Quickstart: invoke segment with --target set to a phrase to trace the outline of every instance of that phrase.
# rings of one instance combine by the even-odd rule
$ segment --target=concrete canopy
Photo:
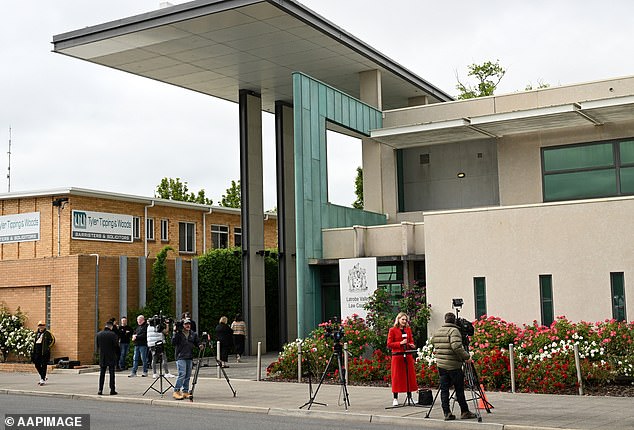
[[[323,81],[359,99],[359,72],[371,70],[381,70],[384,108],[390,109],[407,106],[409,98],[427,96],[429,103],[452,100],[450,96],[312,11],[292,0],[199,0],[53,36],[54,52],[63,54],[231,101],[238,102],[238,90],[250,90],[262,95],[262,109],[273,113],[276,100],[292,103],[292,72],[300,71]]]

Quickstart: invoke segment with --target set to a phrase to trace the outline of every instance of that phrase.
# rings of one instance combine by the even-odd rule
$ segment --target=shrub
[[[6,362],[10,354],[14,355],[20,360],[28,360],[31,355],[35,336],[34,332],[24,327],[24,324],[27,318],[25,314],[18,307],[15,314],[12,314],[4,303],[0,307],[0,352],[2,356],[2,361]]]

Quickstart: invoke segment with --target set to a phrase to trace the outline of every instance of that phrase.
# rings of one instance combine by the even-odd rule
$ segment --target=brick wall
[[[35,331],[38,320],[46,318],[46,287],[50,286],[51,296],[50,300],[51,314],[49,322],[51,332],[56,336],[56,344],[52,356],[57,357],[65,356],[79,360],[84,364],[92,364],[94,360],[94,337],[97,329],[101,330],[105,322],[112,317],[119,318],[119,257],[111,256],[99,257],[99,311],[97,325],[95,320],[96,274],[96,258],[88,255],[22,260],[0,261],[0,302],[4,302],[13,313],[19,306],[27,316],[26,326]],[[139,308],[138,293],[138,258],[128,258],[128,309]],[[183,261],[183,309],[191,311],[191,265]],[[169,281],[174,285],[174,260],[167,260]],[[151,280],[151,269],[155,259],[147,259],[147,279],[148,287]],[[137,315],[127,315],[132,322]],[[174,308],[165,312],[174,315]]]

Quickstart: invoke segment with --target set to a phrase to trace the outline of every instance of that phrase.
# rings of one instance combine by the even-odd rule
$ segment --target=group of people
[[[461,419],[469,419],[476,418],[476,414],[470,411],[464,395],[464,380],[463,363],[472,364],[471,355],[464,348],[460,329],[456,323],[456,315],[447,312],[444,317],[445,324],[439,328],[433,336],[431,341],[434,346],[437,362],[440,386],[441,404],[445,420],[455,420],[456,416],[451,412],[449,390],[453,386],[456,400],[461,408]],[[414,362],[415,345],[407,314],[402,312],[397,315],[393,327],[389,329],[387,344],[392,353],[391,366],[391,378],[393,398],[393,406],[399,406],[398,393],[407,393],[407,401],[411,401],[411,394],[418,390]]]
[[[174,386],[173,398],[178,400],[191,398],[190,382],[194,356],[205,347],[196,331],[196,324],[189,313],[185,311],[180,319],[171,327],[155,317],[149,325],[144,315],[137,316],[137,326],[134,330],[128,325],[126,316],[121,318],[121,324],[117,326],[115,318],[110,319],[105,325],[104,329],[98,333],[96,340],[99,351],[100,376],[98,390],[98,394],[102,396],[106,370],[110,375],[110,395],[116,395],[115,370],[126,370],[127,357],[131,344],[134,344],[132,367],[128,377],[136,377],[140,365],[142,365],[142,377],[148,376],[150,353],[153,374],[153,378],[164,376],[170,378],[175,378],[169,371],[167,359],[163,346],[172,328],[171,339],[177,371],[176,380]],[[235,348],[237,361],[240,362],[244,349],[246,334],[246,324],[239,313],[229,327],[227,317],[223,316],[216,327],[216,337],[220,344],[221,365],[226,368],[231,347]],[[41,380],[45,381],[45,373]]]

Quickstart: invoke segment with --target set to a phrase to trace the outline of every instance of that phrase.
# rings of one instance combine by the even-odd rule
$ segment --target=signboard
[[[40,239],[40,212],[32,212],[30,213],[25,213],[0,216],[0,243],[9,243],[35,241]]]
[[[341,321],[355,314],[366,320],[367,312],[363,307],[377,288],[377,265],[376,258],[370,258],[344,259],[339,260],[340,289],[341,307]]]
[[[129,215],[86,211],[72,210],[72,224],[71,235],[72,239],[117,242],[133,242],[133,216]]]

